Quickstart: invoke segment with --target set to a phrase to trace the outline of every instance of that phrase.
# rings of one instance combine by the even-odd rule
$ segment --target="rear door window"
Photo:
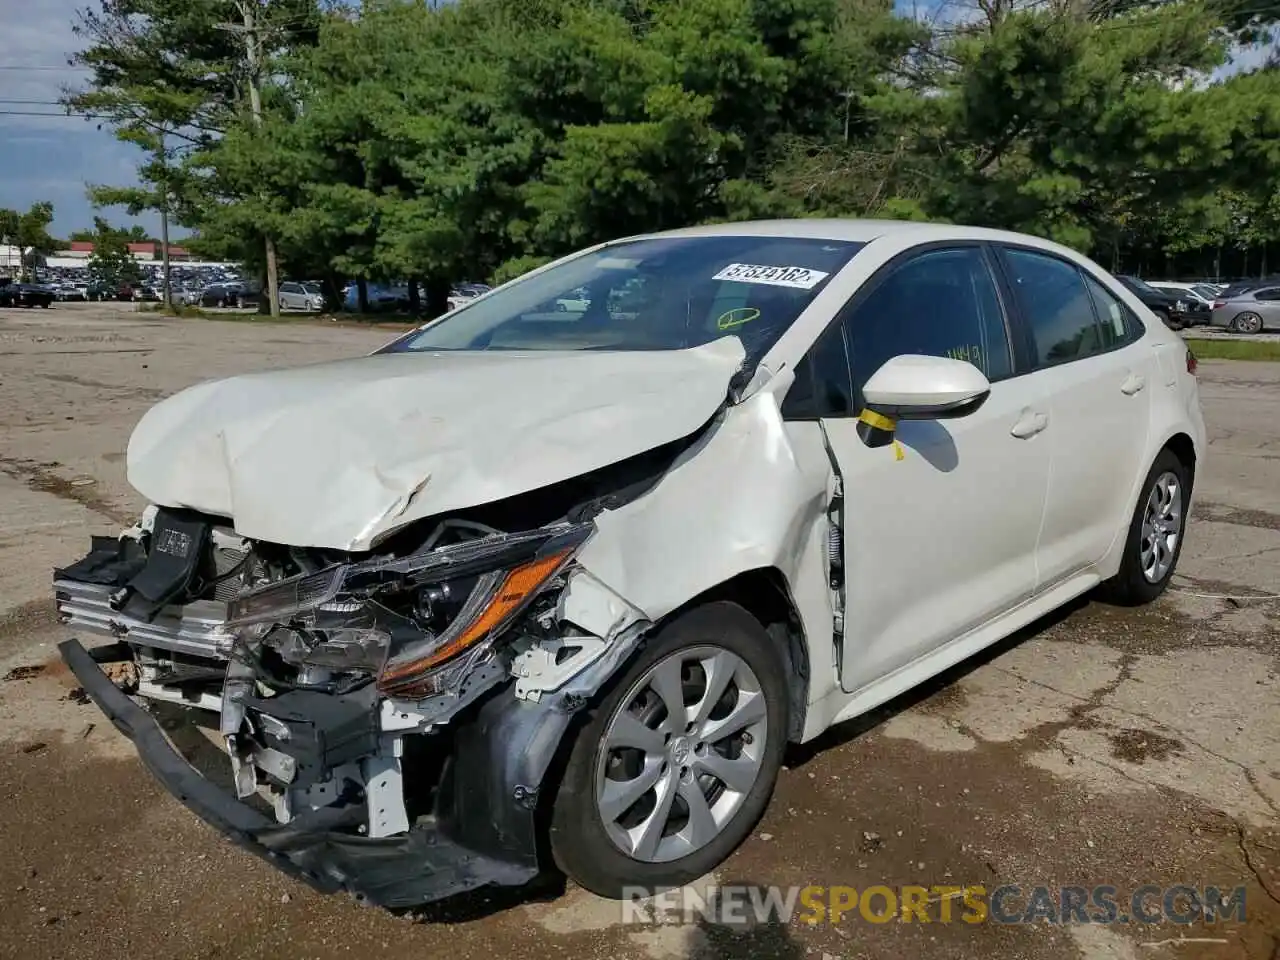
[[[1099,354],[1110,348],[1111,334],[1105,334],[1094,313],[1094,304],[1081,273],[1075,266],[1048,254],[1016,248],[1004,248],[1003,253],[1008,273],[1024,317],[1032,333],[1035,366],[1041,368],[1082,359]]]
[[[1100,341],[1104,350],[1112,349],[1137,340],[1145,330],[1137,316],[1098,281],[1084,272],[1083,276],[1100,325]]]

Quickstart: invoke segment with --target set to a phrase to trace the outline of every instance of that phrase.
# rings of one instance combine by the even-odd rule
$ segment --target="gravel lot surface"
[[[1246,887],[1246,922],[1126,924],[869,923],[855,912],[840,923],[624,923],[621,907],[562,884],[445,905],[413,916],[398,916],[312,893],[221,839],[150,781],[127,743],[77,691],[53,651],[66,632],[54,621],[49,570],[83,555],[90,533],[114,533],[144,506],[124,481],[123,451],[132,425],[153,402],[203,378],[369,352],[392,334],[333,325],[161,320],[109,305],[61,305],[50,311],[0,310],[0,780],[6,816],[0,822],[0,956],[100,958],[594,958],[626,960],[733,957],[760,958],[1280,958],[1280,601],[1248,598],[1280,594],[1280,364],[1204,361],[1199,370],[1212,443],[1175,588],[1149,608],[1128,611],[1085,600],[876,715],[841,727],[791,756],[758,833],[706,884],[936,885],[1115,886],[1121,905],[1142,884]],[[313,482],[299,463],[296,482]]]

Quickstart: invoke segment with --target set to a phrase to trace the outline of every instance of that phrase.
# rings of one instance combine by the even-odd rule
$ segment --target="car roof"
[[[1051,250],[1066,251],[1064,247],[1039,237],[1008,231],[959,225],[929,223],[914,221],[863,219],[805,218],[795,219],[745,221],[703,225],[625,238],[616,242],[663,237],[724,236],[752,236],[866,242],[888,236],[907,236],[921,243],[937,240],[971,239],[1024,244]]]

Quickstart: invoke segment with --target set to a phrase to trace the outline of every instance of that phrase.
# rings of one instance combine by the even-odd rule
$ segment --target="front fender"
[[[783,421],[774,393],[766,390],[735,406],[729,406],[701,439],[682,455],[655,486],[639,499],[595,517],[597,530],[579,555],[579,565],[600,585],[621,601],[607,604],[604,590],[582,591],[565,599],[564,618],[601,636],[635,619],[656,622],[692,599],[746,572],[774,568],[782,573],[809,642],[810,684],[808,703],[826,694],[832,685],[835,672],[831,601],[828,590],[826,514],[833,472],[818,423]]]

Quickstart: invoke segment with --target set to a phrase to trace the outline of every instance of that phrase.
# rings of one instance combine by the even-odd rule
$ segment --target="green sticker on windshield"
[[[759,318],[761,314],[759,308],[749,307],[739,307],[728,310],[718,318],[716,325],[719,330],[726,330],[736,328]]]

